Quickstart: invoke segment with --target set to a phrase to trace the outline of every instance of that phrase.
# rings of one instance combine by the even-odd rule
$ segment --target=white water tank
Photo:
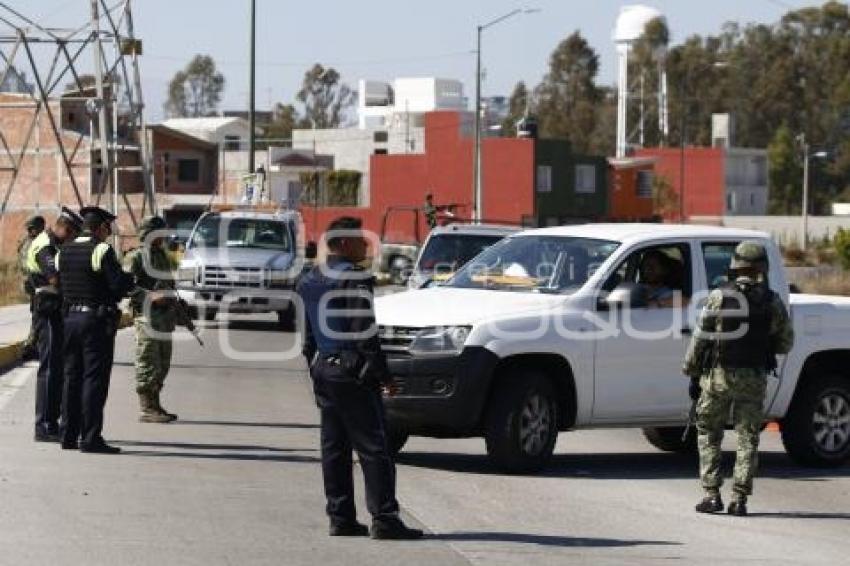
[[[664,18],[663,14],[657,9],[653,7],[644,5],[630,5],[622,7],[616,23],[614,34],[614,39],[616,43],[631,43],[639,39],[643,34],[648,23],[657,18]]]

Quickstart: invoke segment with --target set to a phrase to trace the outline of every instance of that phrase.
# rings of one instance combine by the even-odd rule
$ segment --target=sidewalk
[[[22,345],[28,334],[31,322],[31,315],[28,304],[0,307],[0,370],[18,361]]]

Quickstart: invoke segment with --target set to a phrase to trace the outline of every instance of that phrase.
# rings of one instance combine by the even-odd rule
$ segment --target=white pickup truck
[[[770,256],[769,284],[790,308],[796,338],[792,351],[778,360],[777,376],[770,376],[765,404],[768,419],[780,422],[784,444],[792,459],[805,465],[836,466],[850,457],[850,298],[790,294],[779,251],[766,233],[704,226],[643,224],[591,224],[524,231],[500,241],[469,263],[443,286],[386,296],[376,299],[377,322],[396,386],[386,400],[391,445],[400,451],[409,435],[447,438],[484,436],[489,456],[499,468],[509,471],[531,471],[543,468],[550,459],[559,431],[598,427],[641,427],[652,444],[668,452],[693,450],[694,436],[681,440],[690,406],[682,362],[695,320],[710,290],[723,282],[734,247],[745,238],[763,241]],[[679,300],[649,303],[635,289],[660,286]],[[655,257],[654,270],[646,266]]]

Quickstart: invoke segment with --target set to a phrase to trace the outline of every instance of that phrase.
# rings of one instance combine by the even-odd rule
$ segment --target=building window
[[[177,163],[178,167],[178,181],[182,183],[196,183],[200,181],[200,161],[197,159],[179,159]]]
[[[374,131],[373,138],[375,143],[384,143],[388,142],[388,131]]]
[[[591,194],[596,192],[596,167],[593,165],[577,165],[575,168],[575,192],[581,194]]]
[[[375,149],[374,154],[377,155],[386,155],[388,154],[388,150],[384,148],[382,149]]]
[[[653,192],[654,175],[652,171],[646,170],[637,171],[636,188],[636,196],[640,198],[652,198]]]
[[[241,144],[241,137],[236,135],[226,135],[224,138],[224,151],[236,151],[240,150]]]
[[[549,165],[538,165],[537,170],[537,175],[536,188],[538,193],[547,193],[552,191],[552,167]]]

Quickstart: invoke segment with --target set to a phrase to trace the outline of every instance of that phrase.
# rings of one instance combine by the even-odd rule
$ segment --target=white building
[[[428,77],[429,78],[399,78],[390,83],[380,81],[360,80],[358,88],[358,125],[359,129],[411,126],[422,126],[424,113],[440,110],[449,110],[462,111],[467,109],[467,101],[463,94],[463,85],[459,80]]]
[[[163,125],[167,127],[218,145],[225,151],[236,151],[247,148],[249,140],[250,126],[248,121],[238,117],[203,117],[201,118],[175,118],[164,121]]]

